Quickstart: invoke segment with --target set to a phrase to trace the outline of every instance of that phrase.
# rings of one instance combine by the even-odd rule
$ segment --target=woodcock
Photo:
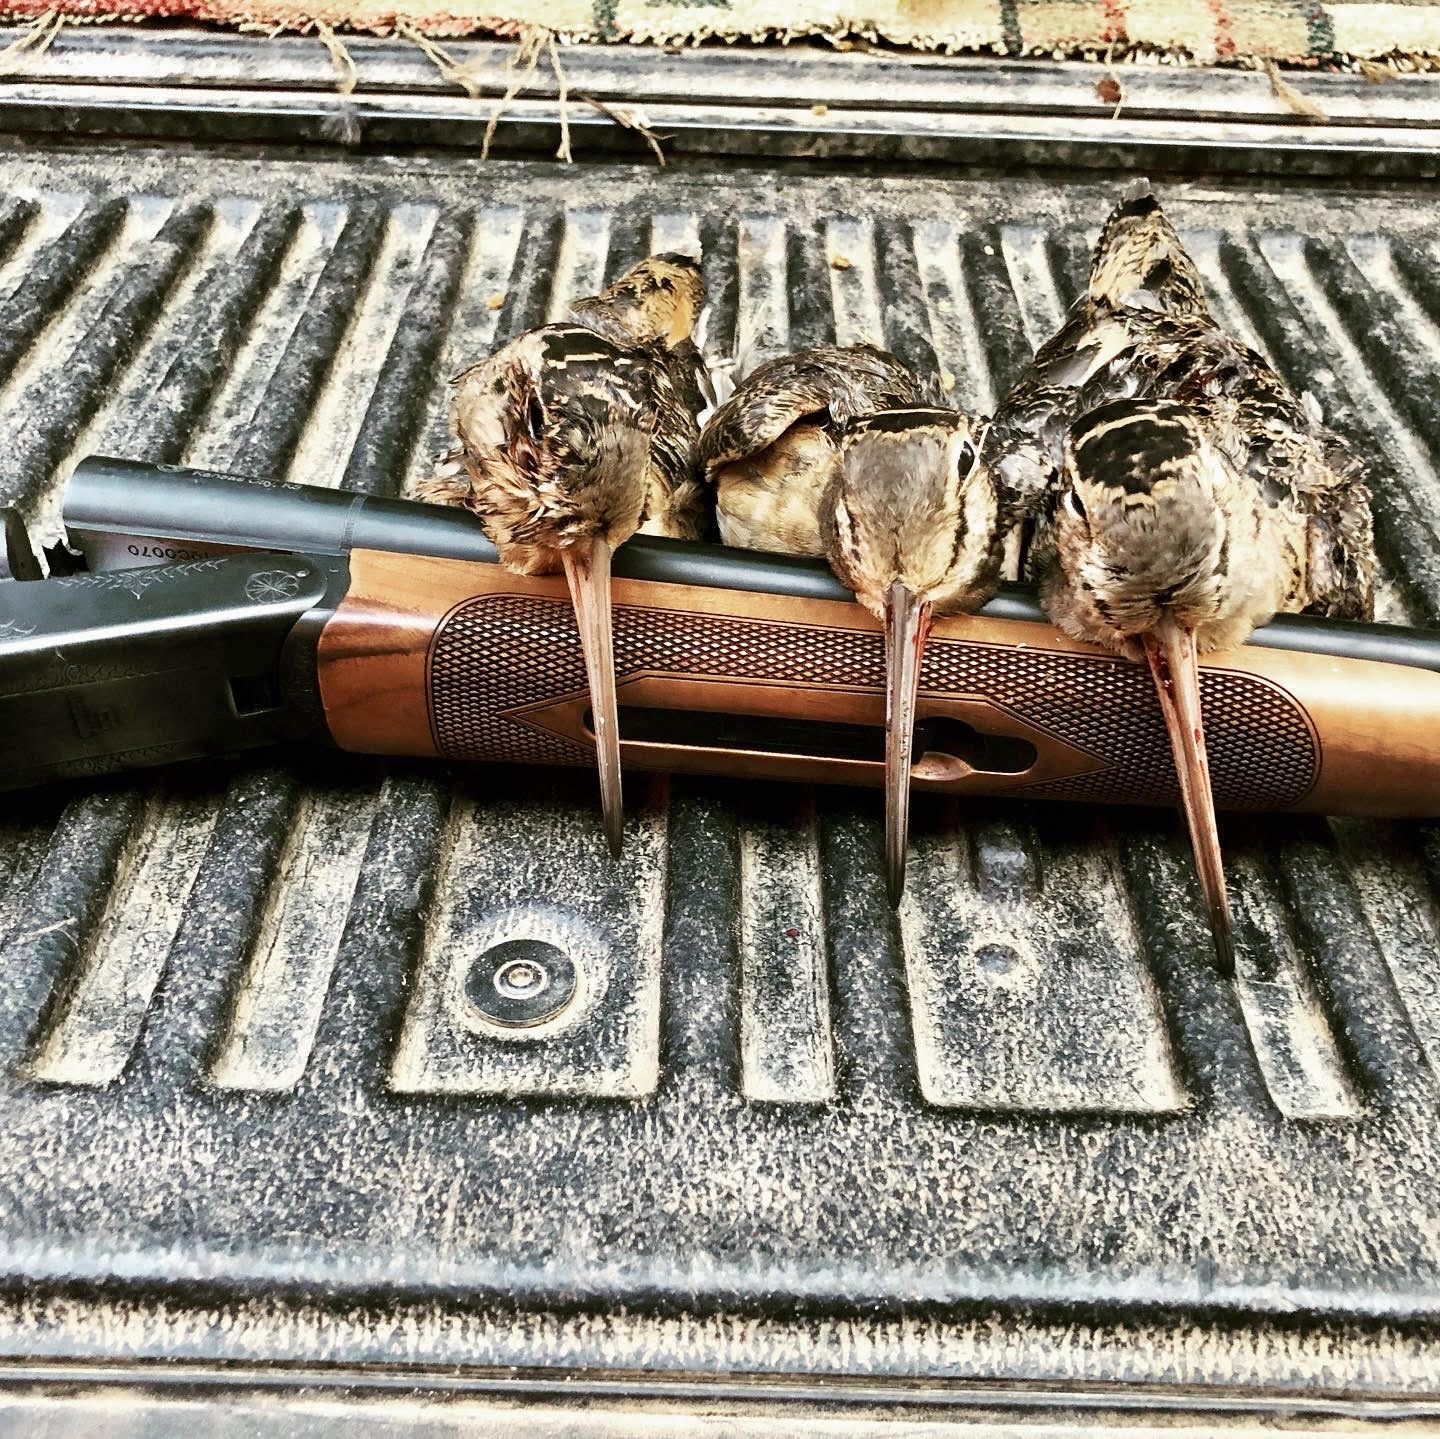
[[[726,542],[753,548],[826,556],[837,576],[885,626],[886,732],[885,760],[887,885],[892,903],[898,903],[904,882],[911,763],[920,671],[933,613],[973,612],[993,594],[998,584],[1005,536],[1039,491],[1038,486],[1027,496],[1002,484],[981,455],[985,426],[934,403],[933,392],[890,355],[867,346],[813,349],[772,361],[756,370],[714,414],[701,437],[701,454],[716,492],[717,517]]]
[[[1146,183],[1140,181],[1114,210],[1100,234],[1088,282],[1061,330],[1043,346],[996,416],[996,431],[1016,455],[1045,457],[1052,477],[1027,565],[1051,617],[1066,633],[1149,663],[1174,754],[1183,803],[1221,965],[1233,969],[1233,944],[1202,722],[1197,655],[1237,646],[1276,611],[1302,611],[1343,618],[1372,618],[1375,563],[1369,497],[1358,458],[1324,424],[1315,400],[1294,395],[1264,359],[1220,328],[1208,310],[1201,278]]]
[[[606,833],[613,854],[621,849],[623,810],[610,594],[611,553],[636,532],[699,539],[708,523],[708,497],[698,478],[696,410],[709,386],[691,335],[705,298],[698,262],[672,253],[643,261],[599,295],[574,304],[572,322],[552,324],[522,334],[455,378],[451,422],[458,445],[418,494],[423,500],[467,507],[479,516],[506,566],[523,575],[564,571],[574,605],[587,673]]]

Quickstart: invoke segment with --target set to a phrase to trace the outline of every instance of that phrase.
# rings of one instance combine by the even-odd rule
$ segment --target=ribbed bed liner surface
[[[590,775],[391,764],[311,751],[7,797],[0,812],[0,1231],[5,1273],[0,1351],[15,1355],[314,1360],[1208,1384],[1414,1394],[1440,1390],[1440,1143],[1435,1062],[1440,1058],[1440,832],[1429,825],[1238,817],[1224,826],[1242,956],[1236,985],[1216,975],[1182,826],[1166,811],[918,802],[909,892],[897,919],[885,905],[878,796],[634,776],[625,859],[607,859]],[[53,526],[68,466],[95,451],[382,493],[403,493],[444,441],[445,379],[506,335],[554,316],[650,250],[700,247],[713,303],[710,349],[727,351],[742,317],[758,351],[863,338],[944,373],[959,404],[986,409],[1074,295],[1115,182],[560,167],[449,158],[291,159],[280,154],[9,144],[0,160],[0,499]],[[1440,284],[1433,200],[1422,190],[1190,182],[1159,186],[1225,320],[1257,345],[1373,459],[1386,618],[1440,625]],[[464,979],[488,948],[518,935],[547,938],[575,960],[581,992],[559,1021],[499,1037],[466,1006]]]

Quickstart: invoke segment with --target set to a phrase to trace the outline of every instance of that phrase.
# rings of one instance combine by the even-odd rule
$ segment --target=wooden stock
[[[593,765],[583,665],[563,577],[520,578],[494,565],[358,550],[350,555],[352,587],[319,638],[319,683],[329,726],[338,745],[353,751],[515,762]],[[621,708],[759,717],[812,725],[821,753],[622,739],[625,762],[634,767],[820,782],[882,784],[883,660],[879,625],[856,604],[616,579],[614,586],[617,670]],[[921,789],[1107,802],[1175,803],[1173,760],[1146,668],[1079,644],[1040,623],[960,616],[936,621],[921,680],[919,719],[957,721],[954,731],[1033,745],[1034,761],[1017,772],[985,768],[973,749],[937,742],[917,758],[913,778]],[[1440,676],[1426,669],[1251,646],[1205,660],[1202,693],[1217,802],[1222,807],[1406,816],[1440,814]],[[875,760],[824,756],[825,725],[874,726]]]

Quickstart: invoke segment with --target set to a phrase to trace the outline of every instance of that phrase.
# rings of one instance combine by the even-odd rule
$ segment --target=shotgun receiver
[[[9,787],[305,738],[359,752],[586,766],[593,764],[584,667],[563,578],[521,578],[503,569],[476,519],[459,510],[100,458],[77,467],[63,508],[68,535],[90,568],[68,578],[0,583],[0,785]],[[819,562],[657,539],[635,539],[615,555],[615,644],[625,762],[633,767],[748,777],[879,785],[883,777],[881,631]],[[1241,650],[1206,662],[1201,681],[1216,801],[1226,808],[1402,815],[1440,814],[1440,636],[1413,629],[1279,617]],[[922,673],[914,780],[923,789],[1055,799],[1166,804],[1177,801],[1172,761],[1154,689],[1144,668],[1062,637],[1046,620],[1028,590],[1006,588],[977,616],[937,620]]]

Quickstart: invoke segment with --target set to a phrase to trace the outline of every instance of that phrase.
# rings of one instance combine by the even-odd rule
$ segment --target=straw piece
[[[464,90],[471,99],[480,99],[482,87],[471,65],[459,63],[442,47],[406,22],[398,22],[395,27],[395,33],[418,48],[432,63],[443,78]]]
[[[1306,119],[1323,122],[1329,119],[1325,111],[1317,104],[1284,79],[1274,60],[1268,60],[1263,64],[1273,92],[1278,100],[1294,114]]]
[[[337,77],[337,90],[342,95],[348,95],[354,92],[358,83],[358,71],[353,58],[348,49],[329,25],[322,21],[315,21],[317,36],[326,49]]]
[[[547,34],[547,48],[553,72],[557,81],[560,136],[560,142],[555,158],[567,163],[572,162],[568,117],[568,78],[560,59],[559,48],[554,32]]]
[[[628,111],[608,104],[588,95],[579,94],[578,98],[624,128],[634,131],[642,137],[654,154],[658,164],[665,167],[667,161],[659,140],[646,122],[642,113],[638,111]]]
[[[549,33],[537,27],[528,27],[521,35],[505,66],[505,72],[512,77],[504,93],[495,103],[482,140],[481,159],[488,158],[489,150],[499,123],[509,105],[536,72],[540,55]],[[568,137],[563,137],[562,146],[567,143]]]
[[[49,49],[65,24],[64,18],[58,10],[52,8],[36,18],[20,36],[0,51],[0,75],[23,74]]]
[[[1097,94],[1103,103],[1110,104],[1114,107],[1110,117],[1112,121],[1118,118],[1126,98],[1124,85],[1113,63],[1115,42],[1112,41],[1103,60],[1105,73],[1097,84]]]

